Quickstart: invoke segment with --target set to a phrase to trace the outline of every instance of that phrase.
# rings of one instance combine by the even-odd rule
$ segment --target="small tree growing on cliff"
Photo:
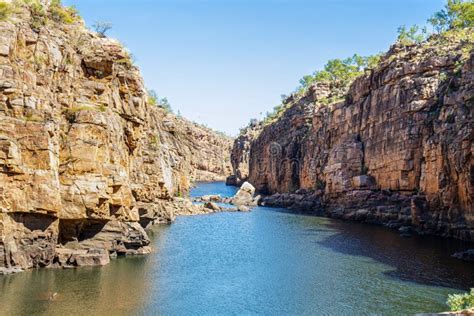
[[[402,45],[405,46],[411,45],[418,44],[426,40],[427,36],[427,31],[426,27],[421,28],[417,25],[414,25],[409,28],[405,27],[407,26],[402,26],[398,28],[398,35],[397,42]]]
[[[158,97],[157,93],[153,90],[149,90],[147,91],[148,95],[148,101],[149,105],[156,106],[158,103]]]
[[[79,19],[79,14],[77,10],[74,6],[64,7],[61,0],[52,0],[49,7],[48,11],[53,21],[69,24],[73,23]]]
[[[92,25],[94,29],[99,35],[99,36],[104,38],[106,37],[106,33],[111,29],[112,29],[112,24],[109,22],[105,22],[99,21]]]
[[[158,106],[164,109],[168,112],[172,112],[172,109],[170,104],[167,98],[165,97],[158,100]]]
[[[474,27],[474,2],[470,1],[454,0],[448,0],[446,5],[444,9],[435,13],[428,21],[433,27],[437,33],[441,33],[449,29],[455,29],[469,27]]]
[[[160,98],[154,90],[149,90],[147,91],[148,95],[148,102],[150,105],[157,106],[162,108],[167,112],[173,112],[170,104],[167,98],[166,97],[162,98]]]

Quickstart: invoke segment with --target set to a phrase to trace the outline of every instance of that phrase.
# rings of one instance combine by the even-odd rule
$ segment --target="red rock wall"
[[[304,95],[291,99],[289,108],[279,120],[265,127],[250,147],[249,179],[261,192],[274,193],[295,192],[299,189],[323,192],[322,198],[327,215],[353,219],[357,219],[402,225],[411,224],[422,230],[474,241],[473,168],[473,57],[465,54],[465,43],[429,44],[402,48],[393,47],[377,68],[356,80],[352,85],[345,101],[327,106],[321,104],[317,86],[313,87]]]

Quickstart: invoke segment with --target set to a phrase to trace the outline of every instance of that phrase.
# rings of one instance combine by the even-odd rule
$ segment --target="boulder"
[[[255,206],[256,204],[254,197],[255,189],[249,182],[245,182],[234,196],[232,200],[232,204],[237,206],[238,207],[242,205],[247,206]]]
[[[108,251],[101,249],[74,249],[57,247],[56,252],[56,256],[58,264],[64,268],[68,268],[84,266],[102,266],[106,265],[110,263],[110,259]]]
[[[219,211],[223,209],[220,206],[213,202],[208,202],[204,204],[205,208],[215,211]]]
[[[90,253],[78,255],[75,258],[76,266],[102,266],[107,265],[110,261],[109,255],[105,252],[101,253]]]
[[[208,201],[216,202],[220,202],[221,200],[221,196],[219,195],[206,195],[204,196],[203,196],[199,199],[203,202],[210,202]]]

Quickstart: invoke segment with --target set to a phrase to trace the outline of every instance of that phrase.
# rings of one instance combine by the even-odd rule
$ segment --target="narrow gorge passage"
[[[393,1],[223,0],[190,1],[106,0],[0,0],[0,315],[250,315],[415,315],[451,310],[450,315],[474,315],[474,0]]]
[[[73,270],[35,270],[0,278],[0,300],[3,312],[9,314],[15,311],[24,314],[46,313],[53,314],[105,314],[112,309],[119,314],[155,314],[172,315],[195,314],[252,314],[264,310],[271,314],[363,314],[367,310],[380,315],[405,315],[444,309],[446,294],[466,290],[474,278],[474,271],[470,264],[450,257],[451,253],[463,248],[463,242],[425,236],[403,238],[393,231],[380,227],[298,214],[281,208],[276,209],[259,207],[250,212],[228,213],[177,218],[173,225],[154,227],[150,234],[151,244],[156,251],[146,257],[122,257],[101,268],[84,268]],[[237,190],[220,182],[199,185],[191,191],[192,197],[213,194],[232,196]],[[57,300],[48,300],[52,293],[57,293]]]

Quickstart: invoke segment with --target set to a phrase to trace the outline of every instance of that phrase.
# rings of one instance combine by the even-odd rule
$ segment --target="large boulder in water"
[[[243,206],[256,206],[260,197],[261,196],[254,197],[255,191],[255,187],[251,184],[248,182],[244,182],[238,191],[233,197],[231,202],[232,204],[238,206],[236,207]]]

